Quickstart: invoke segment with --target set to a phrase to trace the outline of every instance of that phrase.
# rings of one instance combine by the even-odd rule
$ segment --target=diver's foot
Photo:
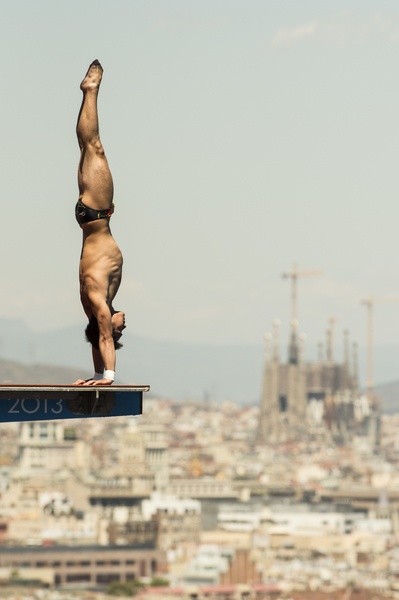
[[[99,61],[96,59],[90,65],[85,77],[80,85],[80,89],[84,92],[90,90],[95,90],[99,88],[102,79],[103,69]]]

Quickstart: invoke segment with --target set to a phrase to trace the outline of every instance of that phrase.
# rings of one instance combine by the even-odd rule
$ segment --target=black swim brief
[[[109,209],[98,210],[86,206],[80,199],[75,206],[75,215],[77,222],[81,225],[88,222],[95,221],[101,219],[109,219],[113,213],[114,209],[114,205],[113,202]]]

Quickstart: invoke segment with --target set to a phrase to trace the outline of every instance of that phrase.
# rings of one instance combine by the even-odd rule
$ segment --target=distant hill
[[[0,383],[36,384],[72,384],[77,378],[77,369],[59,367],[52,365],[37,364],[29,365],[14,361],[4,360],[0,359]],[[80,374],[87,379],[92,373],[82,373]]]
[[[25,364],[17,361],[11,360],[0,359],[0,383],[41,384],[71,384],[79,376],[86,378],[90,377],[92,373],[88,371],[83,371],[75,367],[62,367],[50,364]],[[389,383],[380,385],[374,387],[374,392],[378,398],[382,400],[382,410],[384,414],[394,414],[399,412],[399,381]],[[245,385],[242,389],[243,396],[242,400],[235,400],[239,403],[245,404]]]
[[[168,340],[158,340],[137,336],[130,331],[123,334],[123,347],[117,354],[117,382],[128,384],[150,384],[152,395],[168,397],[178,401],[190,399],[220,401],[229,400],[242,404],[256,404],[260,401],[264,354],[261,336],[258,344],[207,344],[185,343]],[[0,318],[0,358],[8,362],[17,361],[25,370],[17,374],[0,376],[17,382],[62,383],[74,381],[79,377],[92,376],[92,370],[90,346],[84,340],[83,325],[42,332],[32,332],[24,322]],[[395,346],[375,348],[375,382],[391,381],[399,371],[399,354]],[[376,386],[376,391],[384,401],[384,410],[396,413],[396,400],[399,396],[399,382]],[[364,381],[364,359],[367,353],[359,348],[360,366],[360,380]],[[306,354],[309,360],[318,352],[308,347]],[[281,353],[282,359],[286,358],[286,348],[282,347]]]
[[[117,379],[119,383],[150,384],[152,394],[171,398],[177,400],[193,399],[230,400],[240,403],[253,403],[259,401],[263,354],[262,342],[259,346],[242,344],[232,345],[191,344],[170,341],[154,340],[125,333],[122,339],[124,346],[117,354]],[[23,321],[16,322],[0,318],[0,357],[6,360],[15,360],[21,363],[60,366],[73,369],[72,381],[88,372],[89,377],[92,373],[90,346],[84,340],[83,325],[44,332],[32,332]]]

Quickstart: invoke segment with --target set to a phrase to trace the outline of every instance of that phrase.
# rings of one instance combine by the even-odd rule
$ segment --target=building
[[[378,405],[361,395],[358,384],[356,347],[354,347],[353,360],[349,360],[349,345],[347,332],[344,333],[344,358],[341,363],[334,360],[332,342],[333,337],[331,327],[327,332],[326,356],[321,353],[317,362],[304,362],[303,349],[298,333],[298,324],[294,320],[291,325],[291,332],[286,363],[280,359],[279,344],[279,322],[274,323],[273,334],[267,336],[258,435],[258,443],[278,443],[303,439],[304,435],[312,434],[324,440],[331,440],[339,444],[344,444],[350,441],[354,435],[368,435],[373,446],[378,444],[380,415]]]
[[[87,449],[83,440],[77,440],[73,431],[66,427],[63,421],[34,421],[21,423],[20,430],[19,453],[19,468],[21,472],[55,472],[65,468],[84,468],[87,454]]]
[[[190,499],[182,499],[169,495],[154,494],[151,498],[142,502],[142,509],[143,517],[146,521],[153,520],[158,524],[158,538],[157,547],[163,550],[180,550],[185,543],[193,544],[198,543],[200,539],[201,525],[201,505],[199,501]]]
[[[257,570],[255,561],[251,557],[251,553],[249,549],[245,548],[239,548],[235,549],[208,544],[205,544],[198,547],[197,553],[187,567],[184,579],[185,584],[200,585],[224,585],[251,584],[260,582],[260,575]]]
[[[138,424],[136,420],[130,420],[127,427],[121,433],[121,442],[119,456],[119,472],[122,477],[137,476],[149,476],[153,478],[153,488],[162,491],[167,488],[169,477],[168,472],[167,449],[167,443],[165,437],[165,431],[163,425],[158,423],[142,423]]]
[[[0,568],[25,569],[33,569],[37,571],[53,569],[55,585],[76,584],[91,586],[105,586],[114,581],[126,582],[144,578],[151,578],[163,571],[166,560],[163,552],[150,547],[130,546],[94,546],[86,547],[51,546],[47,547],[1,547],[0,552]]]

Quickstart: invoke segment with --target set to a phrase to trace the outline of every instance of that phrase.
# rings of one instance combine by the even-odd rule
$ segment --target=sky
[[[80,83],[92,59],[99,58],[105,70],[99,98],[100,133],[114,178],[116,210],[111,222],[112,231],[124,254],[124,278],[114,306],[126,312],[129,332],[154,339],[213,344],[261,344],[274,319],[280,319],[282,339],[288,339],[290,319],[290,281],[281,277],[296,264],[299,271],[321,270],[321,274],[298,278],[298,318],[310,355],[324,338],[329,319],[334,318],[338,357],[343,330],[349,330],[350,339],[364,348],[368,331],[364,298],[374,297],[373,330],[375,345],[399,349],[398,179],[399,139],[399,4],[394,1],[374,0],[322,2],[315,0],[95,0],[0,0],[0,63],[2,87],[0,113],[3,220],[0,241],[2,264],[0,317],[23,319],[34,331],[44,331],[85,322],[78,294],[78,265],[82,235],[73,215],[78,192],[76,174],[79,155],[74,131],[81,100]]]

